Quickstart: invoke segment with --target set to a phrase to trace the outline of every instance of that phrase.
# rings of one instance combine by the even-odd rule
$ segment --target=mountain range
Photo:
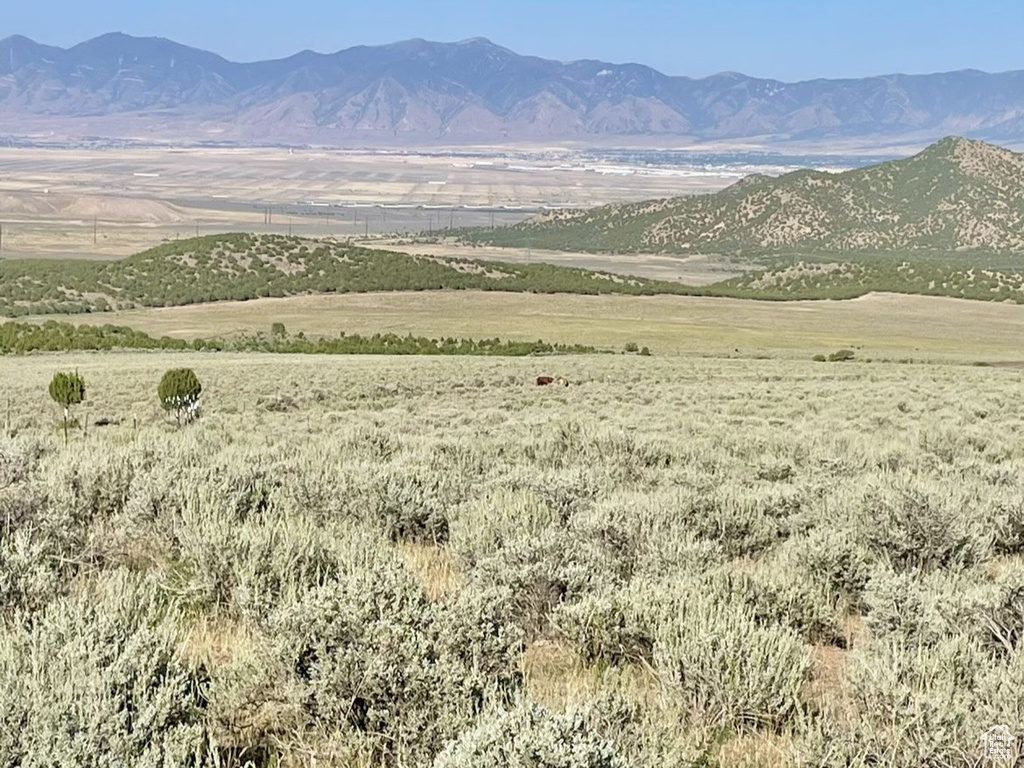
[[[113,32],[63,50],[16,35],[0,41],[0,133],[19,136],[43,131],[72,136],[330,144],[423,142],[522,141],[608,137],[675,137],[706,140],[756,137],[767,140],[786,140],[913,137],[928,140],[952,133],[1003,141],[1024,140],[1024,71],[990,74],[972,70],[930,75],[903,75],[787,83],[726,72],[701,79],[665,75],[646,66],[586,60],[565,63],[520,55],[480,37],[453,44],[413,40],[376,47],[354,47],[331,54],[304,51],[282,60],[238,63],[161,38],[139,38]]]
[[[497,245],[572,250],[734,254],[758,252],[859,254],[863,253],[961,252],[1024,253],[1024,155],[977,140],[949,136],[912,157],[840,173],[800,170],[774,178],[753,174],[719,193],[547,213],[515,226],[493,230],[466,230],[464,238]]]

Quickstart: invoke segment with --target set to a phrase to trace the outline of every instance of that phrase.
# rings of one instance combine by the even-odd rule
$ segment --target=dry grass
[[[182,652],[188,658],[211,667],[230,664],[237,658],[245,654],[254,646],[252,632],[245,624],[224,618],[216,618],[203,614],[196,618],[190,627],[183,631]]]
[[[666,703],[658,699],[663,689],[650,666],[626,665],[615,670],[615,674],[610,675],[599,665],[589,667],[573,649],[558,639],[543,638],[530,643],[524,652],[522,664],[526,694],[534,702],[557,711],[563,710],[569,706],[581,706],[604,690],[611,689],[631,700],[651,707]]]
[[[650,348],[655,355],[698,354],[744,357],[764,355],[806,358],[842,348],[855,349],[857,359],[938,359],[969,361],[1012,361],[1021,359],[1020,329],[1024,324],[1024,306],[930,297],[875,294],[851,301],[766,302],[732,299],[663,296],[647,297],[512,294],[490,292],[431,292],[309,296],[127,311],[98,315],[53,316],[66,322],[124,324],[153,334],[189,338],[252,331],[269,332],[271,322],[283,322],[291,333],[321,334],[394,332],[403,335],[487,337],[589,344],[620,350],[630,341]]]
[[[404,542],[397,545],[405,563],[417,576],[421,581],[425,592],[431,600],[439,600],[460,586],[461,576],[449,551],[442,547],[426,544]]]
[[[717,763],[724,768],[787,768],[795,764],[792,753],[792,745],[790,736],[760,732],[754,732],[737,736],[722,744],[717,755]]]
[[[841,722],[849,722],[856,714],[856,710],[847,676],[847,666],[852,650],[868,645],[869,639],[865,620],[863,616],[851,613],[843,618],[843,633],[846,644],[845,648],[826,645],[816,645],[812,647],[813,666],[811,679],[804,693],[805,700],[814,708],[826,713],[829,717]]]
[[[526,691],[532,700],[545,706],[558,710],[564,709],[566,705],[583,701],[591,697],[598,686],[598,681],[593,671],[585,666],[579,656],[571,649],[555,641],[543,639],[530,643],[523,656],[522,667]]]
[[[813,668],[811,679],[804,693],[804,698],[814,709],[826,713],[828,717],[844,721],[854,714],[853,704],[846,674],[849,651],[831,646],[816,645],[812,649]]]

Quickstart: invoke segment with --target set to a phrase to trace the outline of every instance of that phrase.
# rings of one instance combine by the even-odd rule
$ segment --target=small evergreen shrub
[[[202,390],[202,386],[193,370],[186,368],[167,370],[158,385],[158,397],[164,410],[174,412],[177,423],[181,425],[199,417],[199,400]]]
[[[54,375],[49,385],[49,392],[51,399],[63,408],[63,430],[65,445],[68,439],[68,428],[70,417],[71,407],[79,404],[84,400],[86,392],[84,380],[77,372],[69,373],[59,372]]]

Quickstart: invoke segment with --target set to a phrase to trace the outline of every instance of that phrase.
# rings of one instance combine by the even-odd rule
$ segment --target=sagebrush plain
[[[1019,370],[967,366],[603,356],[509,359],[106,353],[5,358],[0,364],[0,387],[10,401],[8,435],[0,443],[0,713],[0,758],[15,766],[111,759],[127,764],[310,766],[741,766],[974,765],[982,732],[998,723],[1022,723],[1024,672],[1017,644],[1024,631],[1024,452]],[[156,384],[164,370],[193,367],[204,386],[202,419],[186,428],[173,427],[156,403]],[[89,388],[66,449],[45,386],[55,370],[78,370]],[[537,388],[539,373],[566,376],[569,388]]]

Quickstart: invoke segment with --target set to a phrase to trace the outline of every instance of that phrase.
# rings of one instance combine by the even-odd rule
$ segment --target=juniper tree
[[[202,386],[193,370],[186,368],[169,370],[164,374],[158,386],[158,396],[162,406],[167,411],[173,411],[178,425],[199,417],[199,398],[202,391]]]
[[[54,401],[63,407],[63,429],[65,446],[68,440],[68,425],[70,417],[70,410],[72,406],[80,404],[85,399],[85,386],[84,381],[77,371],[73,373],[58,372],[54,375],[49,386],[49,394]]]

